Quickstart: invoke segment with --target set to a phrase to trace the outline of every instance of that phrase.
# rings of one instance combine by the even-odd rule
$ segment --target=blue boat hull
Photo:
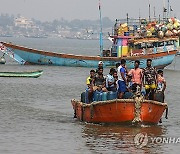
[[[113,57],[99,57],[75,55],[65,54],[56,53],[43,51],[32,49],[27,48],[1,42],[5,47],[5,49],[1,51],[13,58],[19,63],[22,64],[27,64],[48,65],[66,66],[75,67],[91,67],[96,68],[98,67],[98,63],[100,60],[104,62],[104,67],[114,67],[117,62],[120,62],[121,58]],[[134,61],[136,60],[140,60],[140,67],[142,68],[146,67],[146,61],[149,57],[153,60],[152,65],[158,68],[163,68],[168,65],[171,64],[174,58],[177,51],[173,50],[174,51],[156,53],[156,54],[143,55],[139,56],[126,57],[124,58],[127,62],[127,66],[129,69],[134,68]]]

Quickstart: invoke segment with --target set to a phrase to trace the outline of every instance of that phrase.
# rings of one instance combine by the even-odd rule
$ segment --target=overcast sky
[[[32,18],[37,19],[43,21],[51,21],[55,19],[59,19],[63,18],[68,20],[77,19],[89,19],[94,20],[99,19],[99,15],[98,8],[99,0],[0,0],[0,13],[6,13],[15,15],[20,14],[27,18]],[[129,13],[129,17],[139,18],[139,11],[142,17],[148,17],[148,1],[150,1],[151,7],[151,16],[153,16],[154,8],[155,7],[157,17],[160,13],[162,16],[163,1],[167,6],[167,0],[101,0],[102,17],[108,17],[113,20],[127,17],[126,16],[126,13]],[[173,10],[172,14],[179,18],[180,18],[180,0],[169,0]]]

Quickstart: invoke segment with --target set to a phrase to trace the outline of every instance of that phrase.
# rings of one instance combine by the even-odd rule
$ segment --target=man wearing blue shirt
[[[113,76],[115,71],[115,70],[116,69],[112,68],[111,67],[110,72],[107,76],[106,79],[106,87],[108,91],[114,91],[115,93],[116,89],[116,85],[115,87],[116,84],[116,81]]]
[[[118,97],[120,99],[122,99],[124,94],[126,91],[126,85],[127,83],[126,72],[127,74],[126,69],[126,60],[125,59],[121,59],[121,64],[118,68],[117,72],[118,78],[118,94],[119,92]]]

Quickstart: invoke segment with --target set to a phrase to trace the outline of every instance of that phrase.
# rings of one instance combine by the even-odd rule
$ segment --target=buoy
[[[175,29],[174,28],[172,32],[175,37],[178,33],[179,32]]]
[[[169,29],[165,34],[166,37],[169,37],[173,35],[173,34]]]
[[[164,36],[164,32],[160,31],[158,33],[158,37],[161,38],[165,37]]]
[[[152,37],[152,32],[148,30],[147,33],[147,37]]]

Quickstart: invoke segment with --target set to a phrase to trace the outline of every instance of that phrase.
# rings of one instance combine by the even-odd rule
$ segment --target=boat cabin
[[[110,36],[113,38],[113,42],[111,50],[109,52],[109,56],[112,57],[125,57],[142,55],[155,53],[162,52],[166,52],[174,50],[176,50],[178,46],[178,41],[176,40],[180,39],[176,36],[174,36],[170,38],[165,38],[161,39],[157,38],[137,38],[130,36]]]
[[[109,57],[125,57],[142,55],[155,53],[162,52],[166,52],[174,50],[176,50],[179,45],[180,27],[180,23],[178,23],[179,21],[173,18],[174,25],[174,29],[170,29],[169,25],[172,25],[172,20],[168,20],[165,22],[164,20],[160,21],[155,20],[155,21],[151,20],[150,22],[143,20],[137,20],[133,19],[133,20],[128,19],[125,23],[122,24],[120,20],[119,22],[121,23],[117,23],[117,19],[114,26],[114,30],[112,35],[110,36],[112,40],[112,45],[111,49],[107,55],[107,51],[104,51],[103,54],[104,57],[108,56]],[[175,26],[175,25],[179,25],[179,31]],[[125,21],[124,19],[123,22]]]

